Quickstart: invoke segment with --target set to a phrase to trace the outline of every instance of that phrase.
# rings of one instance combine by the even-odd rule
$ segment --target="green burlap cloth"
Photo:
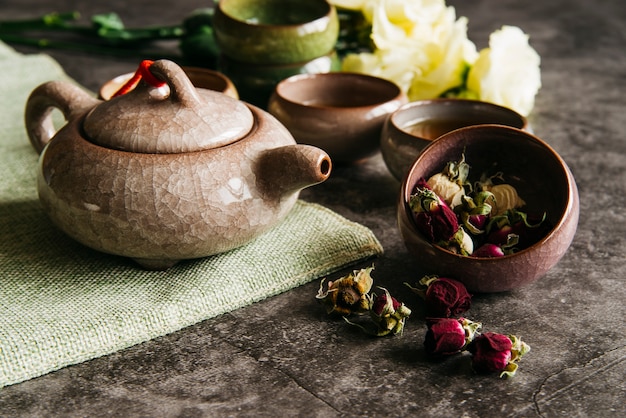
[[[69,79],[55,60],[44,54],[22,55],[0,42],[0,387],[26,380],[63,367],[117,351],[286,291],[359,261],[382,253],[382,247],[371,231],[321,206],[300,201],[280,225],[251,243],[228,253],[199,260],[184,261],[164,272],[144,271],[127,259],[99,253],[78,244],[53,227],[39,205],[36,189],[37,155],[27,139],[23,123],[23,111],[28,94],[39,84],[52,79]]]

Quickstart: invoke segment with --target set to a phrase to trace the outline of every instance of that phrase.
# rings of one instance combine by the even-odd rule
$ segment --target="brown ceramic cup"
[[[316,146],[326,151],[330,156],[334,163],[350,163],[369,157],[379,149],[382,126],[387,117],[407,102],[407,97],[396,84],[378,77],[346,72],[332,72],[317,74],[303,74],[290,77],[280,82],[276,87],[268,103],[268,111],[287,127],[297,142]]]
[[[456,99],[433,99],[412,102],[405,105],[392,114],[385,123],[381,137],[381,153],[388,168],[395,178],[402,181],[412,163],[427,145],[442,135],[453,130],[463,127],[484,124],[498,124],[528,130],[528,124],[526,118],[511,109],[491,103],[476,100]]]
[[[544,141],[525,131],[500,125],[482,125],[458,129],[442,136],[428,145],[412,165],[402,185],[397,211],[399,230],[408,250],[420,266],[426,269],[425,273],[456,279],[464,283],[471,292],[498,292],[511,290],[531,283],[543,276],[562,258],[570,245],[576,232],[579,214],[579,197],[574,177],[563,159]],[[502,171],[527,204],[519,210],[537,213],[546,212],[546,223],[552,227],[536,244],[512,254],[494,258],[483,258],[459,255],[433,244],[416,228],[409,202],[419,178],[427,179],[442,170],[448,161],[458,161],[463,154],[472,172],[479,176],[484,172]]]
[[[183,66],[181,67],[194,86],[198,88],[202,88],[223,93],[238,100],[239,97],[238,92],[235,86],[228,76],[220,72],[204,68]],[[104,83],[99,90],[99,97],[103,100],[108,100],[128,81],[132,78],[134,73],[127,73],[118,76]]]

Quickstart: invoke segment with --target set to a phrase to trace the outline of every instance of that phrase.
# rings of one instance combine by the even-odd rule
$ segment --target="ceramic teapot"
[[[242,246],[276,225],[293,207],[301,189],[325,181],[331,173],[330,157],[319,148],[297,144],[287,129],[270,114],[254,106],[213,91],[195,88],[179,65],[167,60],[158,60],[149,67],[150,73],[167,85],[163,89],[142,81],[130,92],[108,101],[100,101],[75,85],[64,81],[51,81],[38,86],[28,98],[25,111],[25,123],[31,143],[40,154],[37,181],[39,197],[44,209],[54,223],[70,237],[98,251],[132,258],[146,269],[164,270],[181,260],[210,256]],[[53,125],[51,112],[59,109],[67,122],[57,131]]]

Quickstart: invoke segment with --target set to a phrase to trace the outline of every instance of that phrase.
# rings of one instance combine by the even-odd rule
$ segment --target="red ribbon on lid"
[[[143,60],[134,74],[118,91],[113,94],[111,98],[113,98],[125,94],[134,89],[139,82],[142,79],[149,84],[157,88],[164,86],[166,83],[162,81],[157,78],[150,72],[149,67],[155,62],[151,60]]]

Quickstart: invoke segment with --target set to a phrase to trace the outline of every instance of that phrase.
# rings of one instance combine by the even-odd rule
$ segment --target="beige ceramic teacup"
[[[343,72],[332,72],[316,74],[303,74],[290,77],[280,82],[276,87],[269,101],[268,111],[287,127],[298,143],[313,145],[327,151],[334,163],[350,163],[369,157],[379,149],[381,130],[387,117],[407,102],[407,97],[396,84],[384,79],[362,74]]]
[[[380,145],[383,158],[389,170],[398,180],[402,181],[409,168],[424,148],[437,138],[456,129],[468,126],[487,124],[495,124],[508,126],[520,129],[528,130],[528,124],[526,118],[511,109],[491,103],[476,100],[456,99],[434,99],[411,102],[405,105],[392,114],[386,121],[382,132]]]

